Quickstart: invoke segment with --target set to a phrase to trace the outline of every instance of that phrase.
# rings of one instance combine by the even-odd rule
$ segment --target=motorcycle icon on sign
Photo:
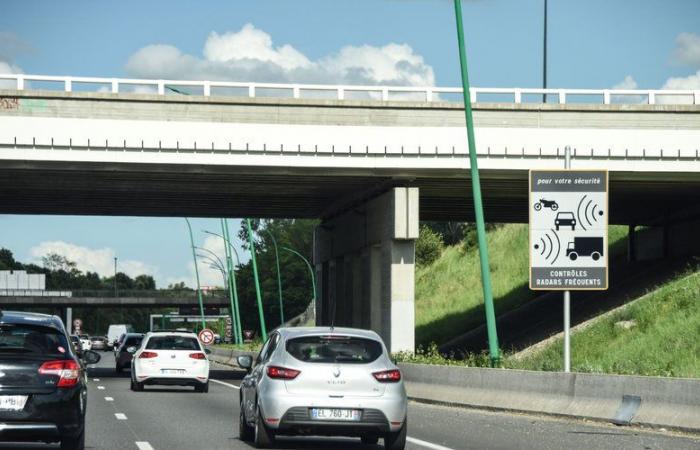
[[[548,208],[549,208],[553,211],[556,211],[559,207],[556,201],[551,201],[543,199],[540,199],[536,204],[535,202],[534,206],[535,211],[540,211],[543,207]]]

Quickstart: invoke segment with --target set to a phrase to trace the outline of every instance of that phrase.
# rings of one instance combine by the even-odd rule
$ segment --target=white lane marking
[[[145,441],[136,441],[135,443],[139,450],[154,450],[150,443]]]
[[[210,379],[211,382],[214,382],[219,384],[224,385],[228,387],[236,389],[240,389],[240,387],[235,385],[217,380],[213,379]]]
[[[97,386],[98,390],[103,390],[106,388],[103,386]]]
[[[98,382],[101,380],[98,378],[94,378],[93,381]]]
[[[407,441],[417,445],[436,450],[452,450],[451,448],[443,446],[411,437],[407,437],[406,439]]]
[[[104,397],[105,401],[111,402],[115,400],[114,399],[113,397]]]
[[[125,414],[121,413],[116,413],[114,414],[116,418],[116,419],[121,420],[127,420],[127,416]]]

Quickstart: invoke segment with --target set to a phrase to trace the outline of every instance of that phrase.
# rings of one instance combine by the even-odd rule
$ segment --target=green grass
[[[572,335],[572,370],[578,372],[607,373],[700,378],[700,272],[697,266],[694,270],[687,272],[632,304],[604,318],[587,328]],[[563,357],[562,343],[560,339],[540,351],[519,361],[508,358],[504,361],[506,367],[534,370],[561,370]],[[628,330],[615,327],[615,323],[623,320],[635,320],[637,325]]]
[[[227,349],[232,349],[242,351],[259,351],[262,346],[262,341],[252,341],[254,342],[239,344],[241,345],[233,344],[218,344],[213,347]]]
[[[446,248],[440,258],[430,265],[416,270],[416,345],[427,346],[434,342],[441,344],[456,336],[476,327],[484,322],[483,297],[478,253],[476,248],[466,248],[463,244]],[[488,232],[488,241],[493,295],[497,315],[517,307],[538,295],[528,289],[529,256],[528,251],[528,226],[524,224],[508,224]],[[609,226],[610,256],[624,252],[627,233],[627,226]]]

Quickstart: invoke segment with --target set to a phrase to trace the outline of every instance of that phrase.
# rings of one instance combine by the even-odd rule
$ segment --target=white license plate
[[[182,369],[161,369],[161,373],[164,374],[175,375],[184,374],[186,370]]]
[[[7,411],[19,411],[23,410],[27,400],[28,396],[24,395],[15,395],[11,396],[7,395],[2,395],[4,396],[0,396],[0,410]]]
[[[349,421],[360,421],[361,415],[361,410],[340,409],[320,408],[313,408],[311,411],[313,420],[326,420]]]

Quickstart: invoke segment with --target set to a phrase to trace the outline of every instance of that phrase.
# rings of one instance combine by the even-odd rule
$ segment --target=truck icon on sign
[[[594,261],[598,261],[603,255],[604,240],[603,237],[575,237],[574,240],[568,243],[566,251],[566,255],[570,260],[574,261],[580,257],[591,257]]]

